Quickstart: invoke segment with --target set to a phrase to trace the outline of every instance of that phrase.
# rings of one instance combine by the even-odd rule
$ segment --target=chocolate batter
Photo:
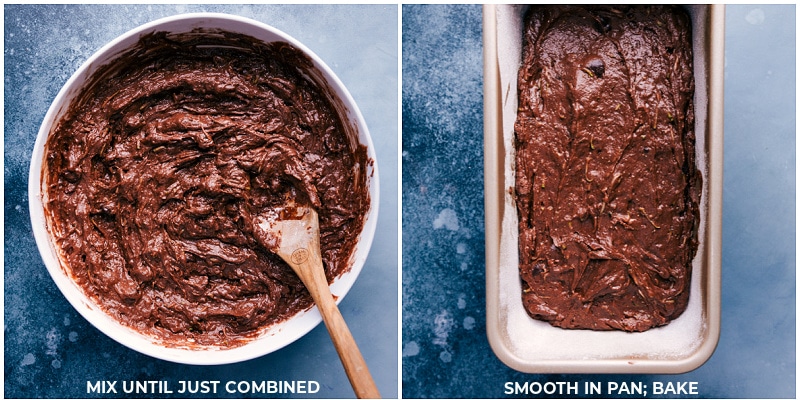
[[[289,200],[312,205],[319,213],[323,260],[329,282],[350,268],[349,262],[369,208],[366,147],[357,145],[356,132],[341,119],[327,89],[306,78],[316,75],[309,58],[287,43],[264,44],[245,36],[217,33],[213,35],[155,33],[142,38],[134,49],[97,72],[47,140],[45,182],[48,223],[67,269],[86,294],[118,321],[171,346],[204,345],[234,347],[266,327],[310,307],[313,302],[301,281],[283,261],[260,244],[254,234],[254,219]]]
[[[516,168],[516,203],[518,211],[520,271],[523,303],[530,316],[564,328],[607,330],[642,331],[671,322],[685,310],[688,302],[692,260],[697,250],[698,204],[702,182],[695,160],[691,26],[689,17],[677,7],[623,6],[609,7],[545,6],[531,8],[526,17],[522,65],[518,74],[519,110],[515,126]]]

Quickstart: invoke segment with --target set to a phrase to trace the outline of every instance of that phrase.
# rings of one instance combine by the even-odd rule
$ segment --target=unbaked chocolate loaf
[[[515,193],[518,212],[520,270],[524,305],[530,316],[564,328],[606,330],[642,331],[669,323],[684,311],[688,303],[692,261],[697,249],[698,205],[702,183],[695,159],[693,66],[690,17],[677,6],[533,6],[526,14],[522,64],[518,74],[519,109],[515,127]]]

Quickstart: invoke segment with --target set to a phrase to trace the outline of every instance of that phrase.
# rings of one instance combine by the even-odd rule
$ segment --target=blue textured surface
[[[509,369],[493,355],[485,335],[482,113],[482,81],[481,6],[402,6],[403,129],[402,140],[402,269],[402,393],[405,398],[504,398],[504,382],[604,381],[609,382],[698,381],[699,397],[726,398],[796,397],[795,331],[796,319],[795,146],[795,6],[728,6],[726,22],[725,129],[722,332],[717,350],[708,362],[691,373],[676,375],[527,375]]]
[[[352,391],[323,325],[288,347],[252,361],[218,367],[199,367],[164,362],[136,353],[104,336],[75,312],[50,279],[34,243],[28,214],[27,177],[32,147],[43,116],[59,89],[84,60],[106,43],[130,29],[155,19],[179,13],[205,11],[226,12],[256,19],[289,33],[317,53],[338,75],[358,103],[370,129],[376,149],[381,182],[379,225],[369,258],[356,284],[340,306],[384,397],[398,397],[398,250],[397,245],[398,131],[398,6],[317,6],[245,5],[241,6],[193,5],[162,6],[154,4],[135,6],[51,6],[45,5],[5,6],[5,135],[5,256],[4,275],[5,397],[63,398],[92,397],[86,393],[86,381],[167,380],[174,391],[179,380],[222,380],[216,397],[290,397],[282,394],[256,395],[227,394],[222,387],[226,381],[315,380],[321,385],[316,397],[353,397]]]

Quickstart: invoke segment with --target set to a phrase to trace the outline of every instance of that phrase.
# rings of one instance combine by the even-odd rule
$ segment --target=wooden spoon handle
[[[349,380],[358,398],[380,398],[380,394],[363,357],[341,313],[334,300],[324,275],[320,273],[315,276],[316,284],[307,286],[313,286],[318,290],[309,290],[322,316],[330,336],[337,351]]]
[[[297,274],[310,293],[320,312],[355,393],[358,398],[380,398],[380,395],[362,355],[334,300],[329,288],[320,253],[318,217],[314,209],[304,209],[306,213],[298,213],[299,208],[293,208],[295,214],[302,215],[302,219],[287,219],[270,222],[263,228],[264,232],[278,232],[279,241],[264,241],[268,245],[277,246],[275,250],[279,256],[285,260]]]

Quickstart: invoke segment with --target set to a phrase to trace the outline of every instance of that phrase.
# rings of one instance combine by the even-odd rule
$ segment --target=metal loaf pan
[[[724,5],[694,5],[686,7],[692,18],[694,61],[696,91],[695,95],[697,164],[703,175],[698,251],[694,260],[689,306],[681,316],[665,326],[638,333],[560,329],[529,317],[522,306],[518,261],[517,212],[511,195],[514,187],[514,168],[513,127],[517,110],[517,79],[522,43],[522,20],[527,6],[484,5],[483,12],[486,257],[487,333],[492,348],[501,361],[516,370],[528,373],[683,373],[699,367],[711,356],[717,344],[720,332],[723,118]]]

